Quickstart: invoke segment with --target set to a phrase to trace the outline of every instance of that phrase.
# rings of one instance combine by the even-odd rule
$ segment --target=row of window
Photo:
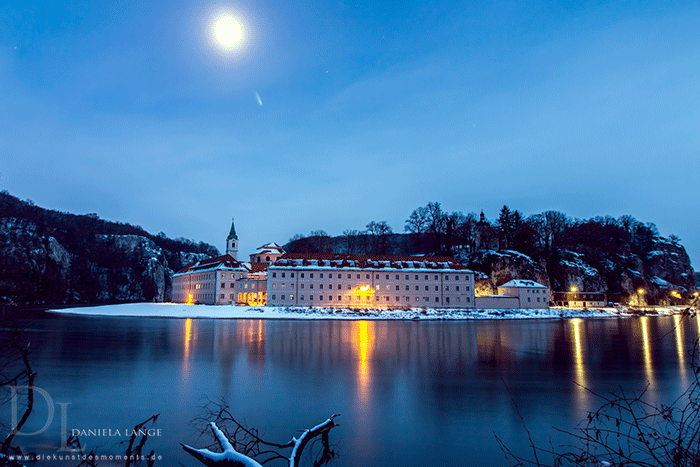
[[[337,295],[337,300],[335,300],[333,295],[317,295],[319,302],[325,301],[350,302],[353,297],[346,295]],[[280,301],[287,301],[287,296],[289,301],[294,301],[294,294],[280,294]],[[362,302],[364,298],[361,296],[355,296],[355,302]],[[300,301],[305,301],[305,295],[300,293],[299,298]],[[401,298],[400,296],[394,296],[394,302],[400,302]],[[314,295],[312,294],[307,296],[309,301],[314,301]],[[430,298],[428,297],[422,297],[425,303],[430,303]],[[368,302],[371,301],[371,296],[365,296],[364,301]],[[390,296],[383,296],[385,302],[390,302]],[[404,301],[408,303],[410,300],[410,296],[404,296]],[[381,297],[379,295],[375,295],[375,301],[381,301]],[[440,299],[437,295],[434,299],[434,303],[439,303]],[[272,294],[272,301],[277,300],[277,294]],[[470,297],[465,297],[466,304],[471,302]],[[445,302],[450,304],[450,297],[445,297]],[[415,303],[420,301],[420,297],[414,297]],[[461,302],[461,297],[456,297],[456,302]]]
[[[237,282],[239,290],[240,289],[253,289],[257,288],[255,283],[247,282]],[[236,283],[232,282],[228,287],[232,289],[235,288]],[[227,288],[226,283],[222,281],[221,286],[222,289]],[[260,284],[260,288],[266,288],[266,284]]]
[[[342,273],[322,273],[318,273],[320,279],[323,279],[325,274],[328,279],[342,279]],[[286,278],[286,272],[280,272],[280,278]],[[459,281],[461,276],[459,275],[455,275],[453,281]],[[313,279],[315,273],[311,272],[310,271],[308,279]],[[445,275],[443,280],[448,281],[450,280],[450,275]],[[300,278],[304,279],[306,272],[300,272]],[[348,279],[352,279],[352,274],[347,272],[346,277]],[[365,275],[365,279],[369,280],[371,275],[367,272]],[[277,272],[272,272],[272,278],[277,278]],[[295,272],[289,272],[291,278],[295,278]],[[385,280],[390,280],[390,274],[385,274]],[[400,274],[395,274],[395,280],[400,280]],[[410,280],[410,275],[405,273],[405,280]],[[419,280],[419,274],[414,274],[414,280]],[[375,279],[380,280],[380,274],[375,274]],[[434,280],[439,280],[440,275],[434,275]],[[361,279],[361,274],[357,273],[356,275],[356,279]],[[424,275],[424,280],[429,280],[429,275]],[[464,275],[464,280],[468,281],[469,279],[468,275]]]
[[[332,283],[326,284],[316,284],[310,283],[308,288],[313,290],[315,285],[318,285],[318,290],[323,290],[324,286],[329,290],[333,290],[334,286]],[[343,290],[343,284],[335,284],[335,290]],[[460,292],[460,285],[454,285],[453,291]],[[346,284],[346,290],[352,290],[352,284]],[[281,283],[279,288],[286,289],[286,283]],[[395,290],[400,292],[401,286],[399,285],[395,285]],[[470,292],[470,286],[464,286],[464,291]],[[450,286],[444,286],[444,291],[449,292],[450,290]],[[288,288],[294,289],[296,284],[290,283]],[[382,286],[376,285],[374,290],[380,291]],[[440,290],[438,284],[433,287],[436,292]],[[384,290],[391,290],[391,285],[386,285]],[[410,291],[410,286],[405,284],[405,291]],[[305,284],[301,283],[299,288],[300,290],[305,288]],[[272,283],[272,288],[276,289],[278,284],[276,283]],[[428,285],[424,286],[424,291],[429,291],[429,286]],[[418,285],[413,286],[416,291],[420,290]]]

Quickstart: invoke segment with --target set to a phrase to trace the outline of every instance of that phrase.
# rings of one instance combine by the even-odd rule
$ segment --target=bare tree
[[[370,236],[372,248],[372,253],[375,254],[385,255],[388,253],[389,245],[389,237],[393,232],[391,228],[386,221],[374,222],[376,221],[372,221],[366,225],[367,232]]]

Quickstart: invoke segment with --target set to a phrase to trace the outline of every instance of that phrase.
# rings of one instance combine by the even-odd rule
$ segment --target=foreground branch
[[[326,463],[334,456],[334,452],[330,449],[328,433],[333,428],[338,426],[333,420],[340,415],[336,414],[325,421],[310,429],[304,430],[298,438],[294,437],[286,444],[280,444],[267,442],[258,437],[257,430],[249,430],[233,418],[228,419],[235,423],[237,427],[233,437],[233,444],[237,434],[244,434],[248,439],[243,445],[245,453],[238,452],[227,435],[220,429],[216,422],[209,422],[209,427],[218,445],[222,452],[214,452],[208,449],[198,449],[184,444],[180,444],[184,450],[208,467],[259,467],[268,462],[275,459],[287,459],[290,467],[298,467],[303,452],[310,442],[320,436],[323,447],[323,451],[319,459],[314,462],[314,467],[320,466]],[[274,450],[259,451],[260,444],[280,449],[291,448],[291,452],[288,457]],[[268,456],[262,464],[245,454],[264,455]],[[223,407],[219,413],[228,413],[227,408]]]

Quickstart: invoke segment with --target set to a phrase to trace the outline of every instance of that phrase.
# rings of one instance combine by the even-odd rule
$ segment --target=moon
[[[243,42],[245,38],[245,31],[240,21],[232,15],[222,15],[215,20],[213,27],[213,36],[217,44],[223,49],[227,51],[231,51],[237,49]]]

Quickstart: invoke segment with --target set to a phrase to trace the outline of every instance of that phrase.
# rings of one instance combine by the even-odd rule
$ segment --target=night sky
[[[630,214],[642,221],[656,223],[662,235],[678,234],[696,266],[700,261],[699,197],[700,175],[700,2],[515,2],[385,1],[381,0],[282,2],[119,2],[75,0],[55,3],[5,2],[0,7],[0,189],[47,208],[76,213],[97,213],[101,218],[140,225],[151,232],[206,241],[222,249],[234,215],[243,258],[268,240],[284,244],[292,235],[322,228],[333,236],[384,219],[399,233],[413,209],[438,200],[446,211],[483,212],[493,221],[504,204],[528,215],[552,209],[575,218]],[[223,49],[213,36],[214,22],[225,14],[242,24],[244,35],[241,45]]]

